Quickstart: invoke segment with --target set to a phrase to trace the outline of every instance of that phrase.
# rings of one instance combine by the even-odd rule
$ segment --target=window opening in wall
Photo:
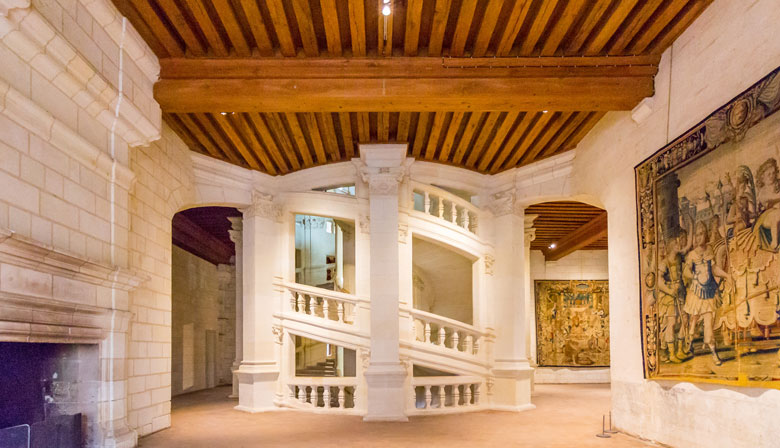
[[[334,186],[318,188],[315,188],[314,191],[318,191],[337,194],[347,195],[351,196],[355,196],[355,184],[348,184],[346,185]]]
[[[349,293],[354,292],[355,257],[354,222],[319,216],[305,215],[295,215],[295,279],[296,283]]]
[[[416,309],[452,319],[471,325],[473,321],[473,267],[474,261],[444,246],[414,236],[412,257],[413,265],[413,304]],[[431,323],[432,331],[438,332],[438,327],[435,323]]]
[[[354,350],[300,336],[295,336],[295,350],[296,376],[305,377],[356,377],[356,354]]]

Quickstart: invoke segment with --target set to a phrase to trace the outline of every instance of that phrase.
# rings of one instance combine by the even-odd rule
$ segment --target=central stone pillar
[[[406,145],[360,145],[362,165],[359,173],[369,189],[370,279],[370,329],[371,341],[369,365],[365,373],[367,388],[367,410],[363,421],[407,421],[405,410],[408,393],[404,388],[407,372],[399,359],[399,273],[399,185],[405,174]]]
[[[273,198],[265,193],[253,192],[252,205],[243,211],[243,297],[242,360],[237,373],[239,384],[239,404],[236,409],[249,412],[260,412],[275,409],[276,384],[280,371],[273,328],[273,314],[278,311],[278,294],[273,285],[275,278],[278,274],[279,242],[281,208],[273,202]]]
[[[494,216],[494,230],[496,251],[493,281],[494,311],[496,338],[494,349],[495,358],[493,372],[495,379],[493,394],[494,401],[493,408],[498,410],[519,411],[535,408],[530,399],[533,369],[529,362],[527,348],[528,329],[531,317],[528,310],[527,302],[530,289],[525,286],[530,281],[526,277],[525,234],[524,209],[516,206],[513,190],[494,195],[490,208]]]
[[[243,356],[243,250],[243,218],[239,217],[229,217],[228,220],[232,223],[232,228],[229,232],[230,238],[234,242],[235,250],[236,301],[235,306],[236,313],[235,318],[235,355],[232,367],[233,378],[232,385],[232,392],[229,398],[238,398],[239,394],[239,386],[238,373]]]

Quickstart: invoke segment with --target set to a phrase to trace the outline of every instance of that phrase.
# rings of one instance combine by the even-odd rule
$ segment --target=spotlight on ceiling
[[[548,110],[543,110],[542,113],[544,114],[548,113]]]
[[[382,9],[382,14],[385,16],[389,16],[391,13],[391,9],[389,5],[387,4],[385,4]]]
[[[552,243],[549,245],[549,249],[555,249],[557,247],[556,243]]]

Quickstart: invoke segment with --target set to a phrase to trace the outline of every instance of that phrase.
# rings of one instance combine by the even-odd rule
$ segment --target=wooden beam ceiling
[[[572,149],[608,110],[630,110],[644,97],[653,95],[653,80],[661,54],[713,0],[392,0],[392,15],[381,16],[382,0],[113,0],[161,60],[161,80],[155,85],[155,96],[163,110],[165,120],[193,150],[242,166],[274,175],[347,159],[357,155],[356,142],[408,142],[410,156],[494,174]]]
[[[174,216],[172,224],[172,240],[173,244],[189,252],[214,264],[226,264],[231,263],[231,258],[235,253],[234,244],[231,240],[228,232],[231,228],[231,224],[227,217],[240,217],[241,213],[236,208],[220,207],[200,207],[202,208],[189,209],[178,213]]]
[[[576,250],[584,249],[593,250],[606,250],[608,244],[606,213],[603,209],[579,202],[567,201],[556,201],[532,205],[525,210],[526,215],[538,215],[533,224],[536,236],[531,245],[531,250],[541,250],[545,255],[548,261],[556,260]],[[554,243],[555,247],[551,248]]]
[[[559,58],[527,58],[504,61],[489,58],[464,61],[435,58],[270,60],[266,59],[168,59],[161,61],[161,80],[154,86],[155,98],[166,112],[258,111],[291,112],[384,111],[536,111],[540,110],[573,111],[579,110],[602,111],[630,109],[642,99],[653,95],[653,77],[657,71],[658,56],[571,58],[563,63]]]

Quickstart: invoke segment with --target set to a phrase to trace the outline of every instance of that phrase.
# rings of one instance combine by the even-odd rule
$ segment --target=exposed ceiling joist
[[[597,216],[575,230],[571,231],[567,235],[556,242],[553,248],[548,247],[542,250],[547,261],[553,261],[558,260],[569,254],[586,247],[606,237],[607,233],[607,215],[606,211],[602,211]]]
[[[234,254],[234,250],[229,244],[224,242],[205,230],[182,213],[178,213],[173,220],[173,230],[172,235],[174,244],[179,247],[200,257],[214,264],[228,263],[230,259]]]
[[[161,61],[161,79],[155,86],[155,98],[166,112],[198,112],[221,111],[237,112],[378,111],[497,111],[514,110],[599,111],[632,109],[643,97],[653,96],[653,77],[657,71],[658,58],[653,55],[615,58],[572,58],[565,62],[558,58],[534,58],[527,60],[502,61],[478,59],[460,62],[431,58],[282,60],[278,59],[169,59]]]

